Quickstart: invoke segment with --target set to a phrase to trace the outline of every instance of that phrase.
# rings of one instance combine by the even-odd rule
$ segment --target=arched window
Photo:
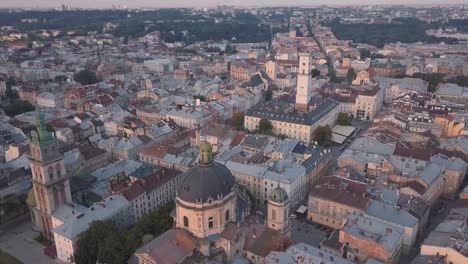
[[[54,168],[51,166],[49,166],[48,169],[48,174],[51,180],[52,179],[54,178]]]
[[[272,209],[271,214],[272,212],[272,217],[271,215],[272,220],[274,220],[275,222],[276,218],[276,210],[274,209]]]
[[[55,169],[56,169],[56,173],[58,177],[61,177],[61,165],[60,164],[56,164]]]
[[[208,226],[210,229],[213,228],[214,224],[214,220],[213,217],[209,217],[208,220]]]
[[[230,209],[226,210],[225,215],[225,220],[227,223],[230,219],[230,211],[229,210]]]
[[[188,217],[184,216],[183,219],[183,223],[185,227],[189,227],[189,221]]]

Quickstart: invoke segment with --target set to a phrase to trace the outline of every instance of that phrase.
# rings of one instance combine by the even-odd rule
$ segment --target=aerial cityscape
[[[301,1],[124,1],[41,1],[19,0],[0,3],[0,264],[225,264],[468,264],[468,5],[466,1]]]

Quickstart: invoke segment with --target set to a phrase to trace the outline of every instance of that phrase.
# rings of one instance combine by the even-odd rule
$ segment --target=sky
[[[277,6],[306,5],[308,6],[325,4],[330,5],[354,5],[387,4],[404,4],[408,5],[415,4],[464,4],[468,5],[468,0],[0,0],[0,8],[16,7],[29,8],[51,8],[64,4],[71,5],[72,7],[93,8],[101,8],[112,7],[112,5],[125,5],[129,7],[210,7],[222,4],[250,6]]]

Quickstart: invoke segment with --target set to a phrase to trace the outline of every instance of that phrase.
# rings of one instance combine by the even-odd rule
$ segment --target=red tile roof
[[[412,182],[407,182],[399,186],[402,188],[406,187],[411,189],[415,191],[421,195],[422,195],[426,192],[427,188],[420,183],[415,181],[410,181]]]
[[[365,210],[369,203],[369,199],[365,197],[366,193],[366,184],[354,181],[339,177],[332,176],[330,177],[326,177],[321,180],[318,185],[313,188],[309,194],[309,196],[314,197],[318,197],[327,200],[342,204],[363,210]]]
[[[92,146],[86,145],[82,145],[78,147],[81,154],[82,154],[85,160],[89,160],[99,156],[107,154],[106,153],[106,151],[102,149]]]

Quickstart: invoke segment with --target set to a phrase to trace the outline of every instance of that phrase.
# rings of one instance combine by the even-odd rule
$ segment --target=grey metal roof
[[[329,98],[321,100],[319,99],[313,98],[311,102],[315,103],[316,107],[313,111],[307,112],[291,111],[291,106],[292,102],[291,98],[283,97],[276,100],[267,102],[261,102],[248,111],[246,115],[261,118],[267,118],[267,119],[297,124],[301,124],[311,126],[317,122],[329,113],[335,108],[338,107],[339,103]]]
[[[410,227],[414,227],[418,224],[418,219],[406,211],[394,206],[389,205],[378,201],[371,201],[366,211],[366,214],[378,219],[388,222],[394,223],[398,225]]]
[[[226,196],[231,192],[235,182],[235,180],[229,169],[220,163],[214,162],[209,165],[199,165],[192,168],[185,173],[185,178],[178,190],[178,197],[184,201],[194,203],[207,203],[209,198],[213,199],[214,201]]]

